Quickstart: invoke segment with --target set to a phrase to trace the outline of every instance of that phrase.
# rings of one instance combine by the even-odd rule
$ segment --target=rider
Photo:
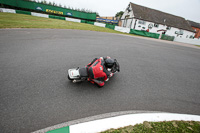
[[[108,56],[106,57],[95,58],[92,62],[87,65],[88,69],[89,76],[88,81],[89,81],[94,84],[95,82],[99,87],[103,87],[104,85],[104,81],[108,81],[110,77],[112,77],[114,73],[111,72],[111,70],[114,65],[114,60],[112,59]]]

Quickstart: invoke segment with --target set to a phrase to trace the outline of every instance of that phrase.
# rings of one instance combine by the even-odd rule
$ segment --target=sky
[[[70,7],[82,9],[83,8],[90,10],[94,12],[98,12],[100,16],[115,16],[116,13],[120,11],[125,11],[125,10],[130,2],[143,6],[154,9],[164,12],[168,13],[185,18],[187,20],[189,20],[200,23],[200,0],[45,0],[48,1],[54,2],[57,4],[66,5],[66,7]],[[38,0],[40,1],[42,0]]]

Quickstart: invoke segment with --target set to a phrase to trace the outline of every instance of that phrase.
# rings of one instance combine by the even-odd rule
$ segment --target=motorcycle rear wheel
[[[68,79],[70,80],[74,80],[70,78],[68,74]]]

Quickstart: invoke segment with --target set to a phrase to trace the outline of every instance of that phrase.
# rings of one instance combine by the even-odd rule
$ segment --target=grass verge
[[[116,33],[125,34],[120,32],[111,29],[100,27],[88,24],[83,23],[79,23],[62,20],[47,18],[38,17],[27,15],[20,14],[4,13],[0,12],[0,28],[40,28],[57,29],[71,29],[84,30],[95,31],[112,33]]]
[[[155,122],[148,122],[146,121],[142,123],[144,124],[138,124],[134,126],[129,126],[117,129],[113,129],[107,130],[100,133],[200,133],[200,122],[190,121],[173,121]]]

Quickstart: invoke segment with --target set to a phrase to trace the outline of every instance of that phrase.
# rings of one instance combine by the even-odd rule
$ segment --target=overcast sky
[[[124,11],[130,2],[140,5],[144,6],[168,13],[185,18],[187,20],[191,20],[200,23],[200,0],[45,0],[48,1],[55,2],[56,4],[60,4],[72,7],[81,9],[83,8],[88,9],[95,12],[98,12],[100,16],[115,16],[116,13],[120,11]],[[38,0],[40,1],[42,0]]]

